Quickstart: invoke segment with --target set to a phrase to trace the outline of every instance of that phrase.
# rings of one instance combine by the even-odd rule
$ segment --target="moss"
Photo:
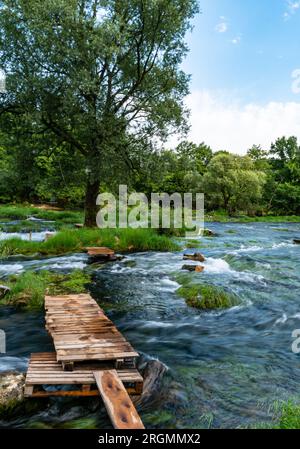
[[[33,272],[26,272],[19,275],[10,277],[8,285],[12,290],[5,297],[3,303],[32,310],[35,309],[42,309],[44,302],[44,297],[46,292],[51,295],[59,294],[82,293],[86,291],[86,287],[91,281],[90,275],[80,270],[76,270],[67,275],[52,273],[47,271]]]
[[[232,307],[239,304],[239,300],[236,296],[232,294],[227,292],[220,288],[212,285],[202,284],[204,285],[190,285],[192,284],[181,287],[177,290],[177,294],[185,299],[188,306],[204,310],[223,309]]]
[[[64,291],[72,293],[85,293],[87,284],[91,282],[90,278],[87,274],[80,270],[74,270],[68,277],[68,279],[61,282],[61,286]]]
[[[61,425],[60,424],[60,428],[67,429],[95,429],[98,427],[98,423],[96,418],[91,418],[87,417],[85,418],[81,418],[66,422]]]

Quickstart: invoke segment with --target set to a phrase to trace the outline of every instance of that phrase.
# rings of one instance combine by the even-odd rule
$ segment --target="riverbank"
[[[216,211],[214,212],[207,212],[205,215],[205,222],[228,223],[288,223],[300,223],[300,216],[294,215],[287,216],[277,215],[252,216],[242,215],[231,216],[221,211]]]
[[[24,204],[5,204],[0,206],[0,230],[8,223],[13,220],[17,220],[21,223],[10,224],[15,227],[16,231],[20,230],[25,227],[29,229],[35,226],[36,224],[34,220],[43,221],[52,221],[56,228],[63,226],[73,225],[76,223],[83,223],[84,219],[84,212],[81,210],[55,210],[50,206],[45,205],[42,207]],[[205,222],[234,223],[265,222],[266,223],[300,223],[300,216],[294,215],[276,215],[272,214],[260,216],[251,216],[242,214],[232,215],[232,216],[222,210],[215,211],[205,211]],[[32,222],[29,220],[33,218]]]

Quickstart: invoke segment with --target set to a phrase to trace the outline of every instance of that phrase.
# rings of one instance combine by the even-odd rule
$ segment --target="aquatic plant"
[[[239,304],[239,300],[236,296],[231,293],[229,293],[222,289],[213,285],[204,284],[200,285],[189,284],[181,287],[177,290],[177,294],[185,298],[187,305],[194,308],[206,310],[219,309],[223,309],[232,307]]]
[[[294,401],[290,400],[290,401],[283,403],[279,406],[279,412],[280,410],[278,424],[274,426],[274,428],[281,429],[300,429],[300,403],[296,404]]]

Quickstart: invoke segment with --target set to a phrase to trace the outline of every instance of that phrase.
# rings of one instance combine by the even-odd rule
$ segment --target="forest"
[[[300,149],[296,137],[278,138],[267,151],[255,145],[243,157],[224,150],[213,152],[211,148],[203,143],[198,145],[184,140],[174,149],[154,150],[144,156],[137,157],[133,148],[128,148],[128,165],[120,164],[116,167],[114,159],[101,180],[101,187],[99,191],[117,193],[119,184],[126,182],[132,192],[144,192],[149,198],[152,192],[181,193],[205,193],[205,212],[218,211],[220,215],[237,216],[241,214],[252,216],[283,215],[300,215]],[[85,191],[87,173],[79,151],[75,156],[66,146],[62,146],[55,151],[51,150],[52,141],[46,141],[39,135],[30,135],[30,138],[13,130],[12,134],[7,131],[1,133],[0,201],[4,203],[18,202],[37,203],[51,203],[60,207],[82,209],[84,205]]]

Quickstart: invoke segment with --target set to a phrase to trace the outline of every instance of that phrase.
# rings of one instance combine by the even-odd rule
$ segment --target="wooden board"
[[[113,322],[107,317],[94,299],[89,294],[81,294],[79,295],[62,295],[54,297],[48,296],[45,297],[46,321],[46,328],[52,337],[57,355],[57,361],[67,363],[90,360],[105,360],[132,359],[132,366],[138,354],[115,326]]]
[[[90,256],[99,256],[106,257],[113,256],[115,255],[115,251],[109,248],[105,247],[87,247],[86,250]]]
[[[144,426],[129,396],[120,379],[116,370],[111,370],[107,371],[95,371],[94,374],[97,385],[105,406],[114,428],[119,429],[144,429]]]
[[[48,385],[65,386],[70,385],[91,386],[95,386],[96,382],[93,372],[95,371],[112,369],[112,365],[106,364],[99,364],[99,362],[94,362],[86,364],[78,364],[71,373],[64,371],[61,364],[57,362],[55,353],[37,353],[31,355],[25,381],[26,390],[25,395],[28,397],[33,396],[37,396],[41,397],[46,396],[92,396],[99,395],[98,389],[92,390],[79,390],[70,392],[64,391],[39,391],[35,392],[29,388]],[[142,394],[143,379],[140,373],[134,368],[117,370],[118,375],[121,380],[130,394]]]

